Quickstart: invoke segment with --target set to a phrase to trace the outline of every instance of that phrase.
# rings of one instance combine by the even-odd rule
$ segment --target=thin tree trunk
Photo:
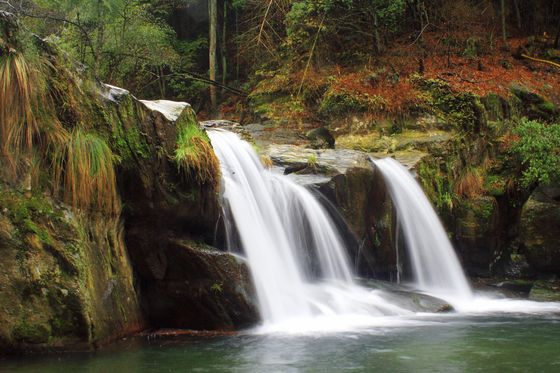
[[[235,77],[237,82],[239,82],[240,72],[240,51],[239,44],[240,43],[236,42],[236,54],[235,58],[236,62]],[[235,9],[235,34],[237,38],[239,35],[239,13],[238,9]]]
[[[507,38],[506,19],[505,11],[506,9],[505,0],[500,0],[500,5],[501,9],[500,14],[501,12],[501,17],[502,35],[504,43],[505,44],[507,45]]]
[[[378,16],[376,12],[374,10],[374,31],[375,45],[376,51],[379,55],[380,54],[382,50],[381,37],[380,39],[379,27]]]
[[[516,14],[517,24],[519,30],[521,31],[522,29],[522,21],[521,14],[519,6],[519,0],[514,0],[514,6]]]
[[[100,63],[100,58],[101,58],[104,41],[104,26],[105,28],[104,19],[104,7],[103,0],[98,0],[97,5],[97,23],[98,21],[97,30],[97,37],[94,60],[94,74],[97,75]]]
[[[560,47],[560,18],[558,24],[558,29],[555,40],[554,44],[554,48],[557,49]]]
[[[209,0],[209,22],[210,26],[209,33],[209,79],[212,81],[216,81],[217,65],[217,35],[218,37],[217,29],[218,17],[217,4],[217,0]],[[211,84],[210,89],[211,112],[216,115],[218,106],[217,99],[217,90],[215,86]]]
[[[228,5],[227,1],[223,1],[223,10],[222,29],[221,46],[222,68],[222,84],[225,86],[227,82],[227,45],[226,41],[227,35],[227,9]],[[223,88],[222,93],[223,95]]]

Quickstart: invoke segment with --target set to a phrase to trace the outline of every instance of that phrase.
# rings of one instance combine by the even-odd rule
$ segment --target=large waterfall
[[[450,241],[435,211],[420,186],[406,168],[397,161],[391,158],[373,161],[383,175],[397,213],[397,219],[402,230],[410,259],[413,275],[417,286],[424,291],[441,296],[446,299],[453,299],[464,300],[472,297],[472,291]]]
[[[265,324],[275,324],[296,320],[306,323],[310,320],[318,321],[323,317],[329,318],[329,327],[335,327],[340,318],[358,320],[357,316],[403,315],[409,312],[383,299],[379,293],[356,285],[348,262],[347,251],[334,223],[323,207],[307,189],[294,183],[285,176],[275,174],[263,167],[257,155],[249,144],[233,133],[221,130],[213,130],[208,133],[221,164],[225,204],[230,210],[227,215],[232,216],[244,252],[247,257],[257,292],[261,314]]]

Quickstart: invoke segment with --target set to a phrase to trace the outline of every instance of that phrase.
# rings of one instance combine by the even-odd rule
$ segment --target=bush
[[[523,168],[523,172],[521,182],[523,187],[528,187],[538,184],[548,184],[554,181],[560,181],[560,124],[545,124],[527,119],[523,119],[513,132],[519,138],[513,145],[512,151],[520,157]]]

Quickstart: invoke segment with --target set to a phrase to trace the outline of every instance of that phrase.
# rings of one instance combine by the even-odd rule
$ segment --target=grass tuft
[[[75,128],[71,134],[66,146],[59,149],[55,158],[58,170],[56,180],[63,185],[65,200],[76,208],[84,210],[95,210],[113,214],[117,214],[121,211],[116,182],[115,167],[116,159],[105,140],[94,134],[86,132],[79,128]]]
[[[209,139],[205,132],[200,128],[192,112],[186,109],[177,121],[177,147],[175,153],[175,159],[180,171],[188,176],[193,178],[200,184],[209,184],[214,186],[218,185],[220,178],[220,171],[219,162],[214,152]]]
[[[2,153],[12,171],[17,167],[19,153],[31,151],[39,133],[39,126],[36,116],[39,104],[39,93],[37,87],[37,71],[30,66],[22,54],[11,51],[0,58],[0,128]]]
[[[484,178],[482,174],[479,170],[475,168],[470,168],[472,169],[467,169],[465,173],[461,176],[455,185],[455,191],[456,195],[468,198],[474,198],[482,196],[486,193],[484,182]]]

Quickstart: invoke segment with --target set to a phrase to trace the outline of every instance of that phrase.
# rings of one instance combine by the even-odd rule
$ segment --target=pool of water
[[[12,358],[0,360],[0,372],[184,372],[369,372],[376,371],[399,372],[560,372],[560,316],[503,315],[499,316],[465,316],[455,315],[441,316],[425,315],[406,320],[399,327],[397,322],[390,327],[376,327],[359,331],[339,333],[301,335],[243,333],[237,336],[221,337],[180,337],[148,340],[143,338],[122,341],[106,349],[93,353],[82,353]]]

